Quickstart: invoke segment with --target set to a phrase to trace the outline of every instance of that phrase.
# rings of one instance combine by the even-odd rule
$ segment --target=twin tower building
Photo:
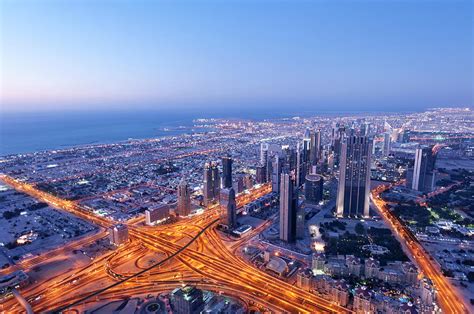
[[[292,242],[304,236],[304,229],[305,215],[304,208],[299,203],[300,190],[304,191],[304,199],[307,204],[318,204],[323,198],[323,174],[333,174],[339,172],[339,179],[336,203],[336,214],[340,217],[369,217],[370,172],[372,145],[372,139],[363,134],[356,134],[353,129],[349,130],[339,127],[330,134],[330,144],[323,149],[321,138],[321,131],[307,131],[302,142],[297,144],[296,149],[262,142],[260,153],[260,163],[257,167],[256,179],[258,183],[271,182],[273,191],[279,193],[280,198],[280,239],[287,242]],[[222,158],[222,175],[220,175],[217,162],[206,163],[204,167],[203,202],[206,207],[218,203],[222,211],[221,223],[231,228],[235,228],[237,224],[236,192],[232,186],[232,159],[229,155]]]
[[[365,134],[356,133],[353,129],[338,128],[330,136],[330,144],[323,148],[320,130],[306,132],[302,143],[296,144],[296,150],[285,147],[281,148],[270,144],[262,143],[260,164],[257,168],[257,181],[266,182],[263,173],[267,173],[266,179],[271,178],[273,191],[280,193],[280,239],[287,242],[292,242],[304,236],[305,210],[300,204],[300,191],[304,191],[304,201],[309,205],[318,203],[322,200],[323,192],[323,177],[339,172],[339,179],[336,203],[336,214],[340,217],[369,217],[370,170],[371,166],[372,139]],[[268,162],[271,155],[273,162]]]
[[[203,201],[205,206],[209,206],[217,202],[218,202],[223,212],[221,216],[221,223],[230,228],[235,228],[237,224],[236,194],[234,189],[232,186],[233,182],[232,177],[232,165],[233,159],[229,156],[224,156],[222,159],[222,178],[220,177],[218,166],[216,162],[206,163],[204,167],[203,194]],[[221,187],[221,178],[222,180],[222,190]]]

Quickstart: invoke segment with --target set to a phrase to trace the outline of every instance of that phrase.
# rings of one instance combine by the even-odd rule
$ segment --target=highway
[[[206,289],[218,292],[221,291],[237,297],[244,296],[256,304],[264,306],[276,312],[307,313],[349,313],[350,311],[329,301],[277,279],[236,257],[224,243],[213,226],[219,217],[219,205],[214,205],[206,210],[204,214],[181,220],[174,224],[155,227],[145,227],[135,223],[128,224],[131,244],[118,248],[116,252],[100,259],[79,272],[76,271],[67,276],[67,283],[75,282],[75,285],[68,284],[67,289],[60,284],[53,287],[45,287],[39,292],[40,287],[31,287],[21,292],[29,299],[34,299],[36,294],[43,296],[31,305],[36,312],[58,309],[71,309],[74,305],[89,302],[89,294],[96,298],[104,298],[110,291],[115,296],[131,296],[131,287],[139,289],[148,283],[157,283],[156,289],[148,289],[147,292],[162,291],[160,285],[163,280],[168,280],[179,271],[182,283],[193,282],[200,277],[216,284],[207,284]],[[112,226],[114,222],[103,217],[99,217],[83,209],[74,202],[61,199],[37,189],[33,186],[6,176],[0,178],[14,188],[47,203],[56,208],[69,212],[104,228]],[[131,260],[136,260],[145,254],[142,247],[164,254],[166,258],[152,267],[133,274],[121,274],[113,269],[117,266]],[[272,187],[267,184],[252,190],[247,194],[238,195],[237,202],[240,207],[270,192]],[[169,286],[167,290],[175,288],[177,284]],[[153,271],[156,265],[159,271]],[[82,292],[89,289],[89,293]],[[132,276],[133,280],[128,279]]]
[[[389,188],[389,185],[383,185],[372,190],[371,197],[374,203],[381,215],[388,224],[401,240],[402,245],[410,252],[414,260],[423,274],[427,277],[432,280],[437,290],[437,299],[443,313],[454,313],[452,314],[469,313],[468,308],[458,296],[455,288],[443,274],[432,258],[421,245],[408,227],[397,217],[390,211],[386,202],[380,196],[381,193]]]

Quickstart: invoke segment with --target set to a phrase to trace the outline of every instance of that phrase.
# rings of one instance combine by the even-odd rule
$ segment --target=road
[[[379,195],[391,186],[383,185],[372,190],[371,198],[381,215],[388,224],[401,240],[402,245],[410,252],[414,260],[423,274],[431,280],[437,290],[437,296],[438,302],[443,312],[456,314],[465,313],[469,313],[468,308],[458,296],[455,288],[445,276],[443,275],[431,256],[426,251],[418,241],[416,237],[402,221],[392,213],[384,200]]]
[[[277,312],[306,313],[346,313],[350,311],[329,301],[280,280],[246,263],[231,252],[214,228],[205,228],[219,217],[219,205],[214,205],[207,209],[204,214],[181,220],[174,224],[155,227],[146,227],[134,224],[128,224],[131,242],[109,256],[97,259],[93,265],[67,275],[65,281],[50,286],[32,287],[20,292],[29,299],[42,298],[34,301],[32,305],[36,313],[69,305],[81,299],[83,304],[96,297],[105,298],[110,292],[114,296],[128,296],[133,295],[131,288],[139,290],[145,285],[152,283],[157,284],[155,289],[148,289],[148,293],[162,290],[161,283],[181,273],[180,283],[195,282],[196,278],[203,278],[215,284],[205,284],[207,290],[222,291],[238,297],[243,296],[255,303]],[[74,214],[90,222],[105,228],[112,226],[114,222],[103,217],[99,217],[83,209],[75,202],[61,199],[37,189],[33,186],[3,175],[1,179],[17,190],[28,194],[57,208]],[[137,261],[144,253],[143,248],[161,253],[167,256],[176,255],[168,263],[159,267],[159,271],[148,271],[131,280],[104,290],[102,289],[130,274],[121,274],[113,269],[132,260]],[[272,187],[268,183],[252,190],[247,194],[238,195],[237,202],[240,207],[270,192]],[[93,291],[102,291],[99,295],[87,298]],[[191,238],[199,234],[194,242],[190,244]],[[178,285],[165,286],[170,290]],[[82,291],[89,291],[88,295]]]

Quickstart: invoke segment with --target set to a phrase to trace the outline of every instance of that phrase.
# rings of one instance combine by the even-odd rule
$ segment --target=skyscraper
[[[320,158],[321,148],[321,132],[322,131],[318,130],[317,131],[313,131],[309,134],[311,134],[310,143],[310,163],[312,166],[318,164]]]
[[[232,186],[232,162],[233,162],[232,158],[228,155],[222,158],[223,176],[223,188],[231,188]]]
[[[256,168],[256,182],[260,184],[267,182],[267,179],[266,168],[264,165],[258,164]]]
[[[341,126],[338,123],[333,127],[331,139],[331,144],[334,157],[334,166],[336,169],[339,165],[341,152],[341,145],[343,140],[345,136],[345,127]]]
[[[180,216],[187,216],[190,214],[191,208],[191,192],[186,181],[183,179],[178,186],[177,192],[178,200],[177,208],[176,213]]]
[[[219,195],[220,181],[218,168],[216,162],[205,163],[204,169],[203,186],[203,196],[204,206],[208,206],[216,201],[217,201]]]
[[[435,167],[436,158],[436,154],[433,149],[433,145],[429,147],[425,147],[417,148],[415,154],[415,161],[413,171],[413,175],[412,184],[411,188],[423,192],[429,192],[433,190],[435,181],[435,175],[433,171]]]
[[[350,135],[344,140],[341,146],[341,152],[339,182],[337,197],[337,216],[342,217],[369,217],[369,211],[370,174],[372,142],[370,138],[363,136]]]
[[[322,200],[323,194],[323,178],[319,175],[315,173],[308,173],[305,178],[305,183],[304,187],[305,193],[305,199],[308,204],[316,205],[317,204]]]
[[[306,129],[304,134],[302,147],[301,166],[303,170],[301,176],[303,180],[305,178],[304,177],[308,171],[308,169],[310,162],[310,143],[311,145],[310,130]]]
[[[272,184],[272,191],[275,192],[279,193],[280,191],[280,182],[281,174],[283,167],[283,159],[277,154],[276,154],[273,161],[272,166],[272,176],[271,180]]]
[[[262,164],[266,164],[268,159],[269,149],[269,144],[267,143],[261,143],[260,146],[260,163]]]
[[[384,133],[383,151],[383,155],[385,156],[389,156],[390,151],[391,147],[391,133],[387,132]]]
[[[280,196],[280,239],[287,242],[294,242],[296,238],[297,218],[297,190],[295,191],[294,183],[292,181],[290,174],[286,173],[281,173]]]
[[[305,233],[305,211],[303,206],[299,206],[298,202],[297,200],[296,219],[296,239],[304,239]]]
[[[220,199],[219,201],[221,209],[221,223],[228,226],[231,229],[237,227],[237,218],[235,192],[232,187],[228,189],[226,188],[221,190],[220,195]]]
[[[299,142],[297,143],[296,152],[296,185],[299,186],[302,184],[302,178],[304,175],[304,166],[302,158],[303,158],[301,147]]]
[[[218,201],[220,189],[221,187],[219,171],[218,164],[217,162],[212,162],[211,164],[212,184],[213,196],[215,201]]]

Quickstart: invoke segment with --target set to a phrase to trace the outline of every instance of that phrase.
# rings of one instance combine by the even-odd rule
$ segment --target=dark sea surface
[[[229,118],[258,120],[298,116],[306,116],[320,114],[334,115],[334,112],[304,112],[299,114],[288,112],[272,112],[268,110],[259,110],[240,112],[237,108],[233,110],[223,110],[219,112],[207,112],[179,110],[157,111],[102,111],[86,112],[82,111],[72,112],[0,113],[0,156],[6,155],[67,148],[72,146],[119,142],[131,139],[140,139],[174,135],[192,132],[193,119],[202,118]]]

